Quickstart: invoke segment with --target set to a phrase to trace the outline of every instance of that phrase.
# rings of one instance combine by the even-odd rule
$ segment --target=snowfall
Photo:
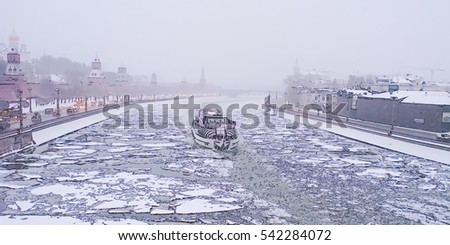
[[[271,129],[262,124],[252,129],[245,129],[238,126],[253,121],[234,110],[233,120],[237,121],[240,143],[238,150],[231,152],[222,152],[202,148],[194,144],[189,128],[181,129],[176,128],[170,115],[167,129],[152,129],[146,122],[140,126],[138,111],[130,111],[130,125],[113,128],[103,126],[114,123],[113,119],[105,120],[50,141],[36,148],[33,153],[23,153],[1,159],[0,172],[0,224],[246,224],[450,224],[450,166],[444,164],[366,144],[319,129],[301,125],[295,129],[285,128],[291,120],[276,117],[271,119],[277,128]],[[161,122],[161,108],[155,107],[155,122]],[[221,104],[233,103],[233,99],[221,98],[214,102]],[[263,112],[253,111],[258,114],[263,122]]]

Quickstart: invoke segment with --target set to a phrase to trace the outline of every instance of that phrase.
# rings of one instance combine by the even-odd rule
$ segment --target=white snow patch
[[[15,171],[9,170],[0,170],[0,178],[3,178],[9,175]]]
[[[341,158],[340,160],[342,161],[356,165],[370,165],[371,163],[372,162],[363,161],[355,159],[345,159]]]
[[[42,155],[41,154],[40,159],[45,160],[51,160],[55,159],[62,158],[65,156],[54,154],[50,155]]]
[[[375,177],[380,178],[388,177],[389,175],[397,177],[401,175],[401,173],[394,171],[386,169],[376,168],[370,168],[360,173],[358,173],[356,174],[361,176],[368,175]]]
[[[121,219],[117,220],[98,220],[93,224],[96,225],[148,225],[147,223],[140,221],[132,219]]]
[[[108,209],[119,208],[123,208],[129,206],[127,202],[126,201],[118,200],[114,200],[110,201],[107,201],[100,204],[94,207],[96,209]]]
[[[127,146],[129,147],[120,147],[109,149],[108,148],[108,152],[112,153],[127,152],[125,151],[137,150],[141,148],[131,147]]]
[[[36,203],[27,200],[25,201],[17,201],[15,202],[18,207],[19,207],[22,212],[26,211],[32,208],[35,204]]]
[[[279,208],[271,208],[273,209],[269,209],[266,213],[267,213],[267,215],[280,217],[287,218],[291,217],[293,216],[288,213],[288,212],[283,209]]]
[[[3,225],[59,225],[89,225],[90,223],[74,218],[70,217],[66,217],[44,216],[36,216],[29,215],[25,216],[0,216],[0,223]]]
[[[178,202],[179,204],[176,208],[176,213],[181,214],[207,213],[210,212],[218,212],[234,210],[241,209],[242,207],[238,205],[234,205],[226,203],[211,203],[211,201],[206,199],[193,199],[191,200],[183,200]]]
[[[4,182],[6,183],[0,183],[0,187],[4,187],[12,189],[19,189],[29,187],[26,185],[20,185],[12,183],[8,183]]]
[[[38,179],[43,177],[40,175],[34,174],[20,173],[17,175],[21,175],[20,176],[24,177],[25,180]]]
[[[81,146],[65,145],[62,145],[58,146],[54,146],[51,148],[57,149],[68,150],[72,150],[83,149],[83,147]]]
[[[92,154],[98,151],[94,149],[83,149],[81,150],[76,150],[75,152],[87,154]]]
[[[183,195],[194,197],[197,196],[209,196],[213,194],[213,193],[217,191],[213,189],[198,189],[194,190],[182,192],[180,193]]]
[[[151,144],[142,144],[142,146],[149,147],[172,147],[177,145],[177,143],[153,143]]]
[[[105,143],[99,142],[78,142],[74,144],[85,146],[96,146],[105,145]]]

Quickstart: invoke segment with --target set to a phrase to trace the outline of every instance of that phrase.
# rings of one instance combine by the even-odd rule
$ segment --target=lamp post
[[[389,137],[390,136],[393,134],[395,121],[394,118],[394,111],[395,107],[396,99],[395,97],[391,97],[392,108],[391,115],[391,127],[388,133]]]
[[[32,110],[32,107],[31,94],[32,88],[30,87],[28,88],[29,94],[29,110],[30,116],[33,111]]]
[[[60,89],[58,88],[55,89],[57,96],[57,105],[56,114],[58,118],[60,115],[59,99],[59,97]]]
[[[17,95],[19,99],[19,123],[20,121],[19,128],[19,133],[21,133],[23,129],[23,119],[22,102],[22,98],[23,90],[19,89],[15,92],[17,92]]]

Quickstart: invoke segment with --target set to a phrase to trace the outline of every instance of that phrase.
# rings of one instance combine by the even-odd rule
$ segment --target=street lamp
[[[58,117],[60,116],[60,112],[59,99],[60,90],[61,89],[57,88],[55,90],[57,94],[57,105],[56,116]]]
[[[88,108],[87,110],[88,102],[88,96],[85,96],[85,112],[87,112]]]
[[[22,98],[23,90],[19,89],[16,92],[19,99],[19,120],[20,124],[19,129],[19,133],[21,133],[23,129],[23,119],[22,102]]]
[[[28,88],[29,94],[29,112],[31,116],[32,111],[32,107],[31,94],[32,88],[30,87]]]

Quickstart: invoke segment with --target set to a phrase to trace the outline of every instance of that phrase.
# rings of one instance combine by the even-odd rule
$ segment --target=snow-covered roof
[[[370,95],[366,95],[362,97],[375,98],[389,99],[395,97],[399,99],[403,99],[401,103],[412,103],[423,104],[446,105],[450,105],[450,93],[446,92],[424,91],[399,91],[391,93],[387,92],[378,94]]]
[[[344,90],[348,93],[352,93],[356,95],[370,95],[371,93],[369,91],[365,90],[349,89]]]
[[[55,83],[64,84],[68,83],[65,80],[61,75],[57,74],[50,74],[50,80]]]

